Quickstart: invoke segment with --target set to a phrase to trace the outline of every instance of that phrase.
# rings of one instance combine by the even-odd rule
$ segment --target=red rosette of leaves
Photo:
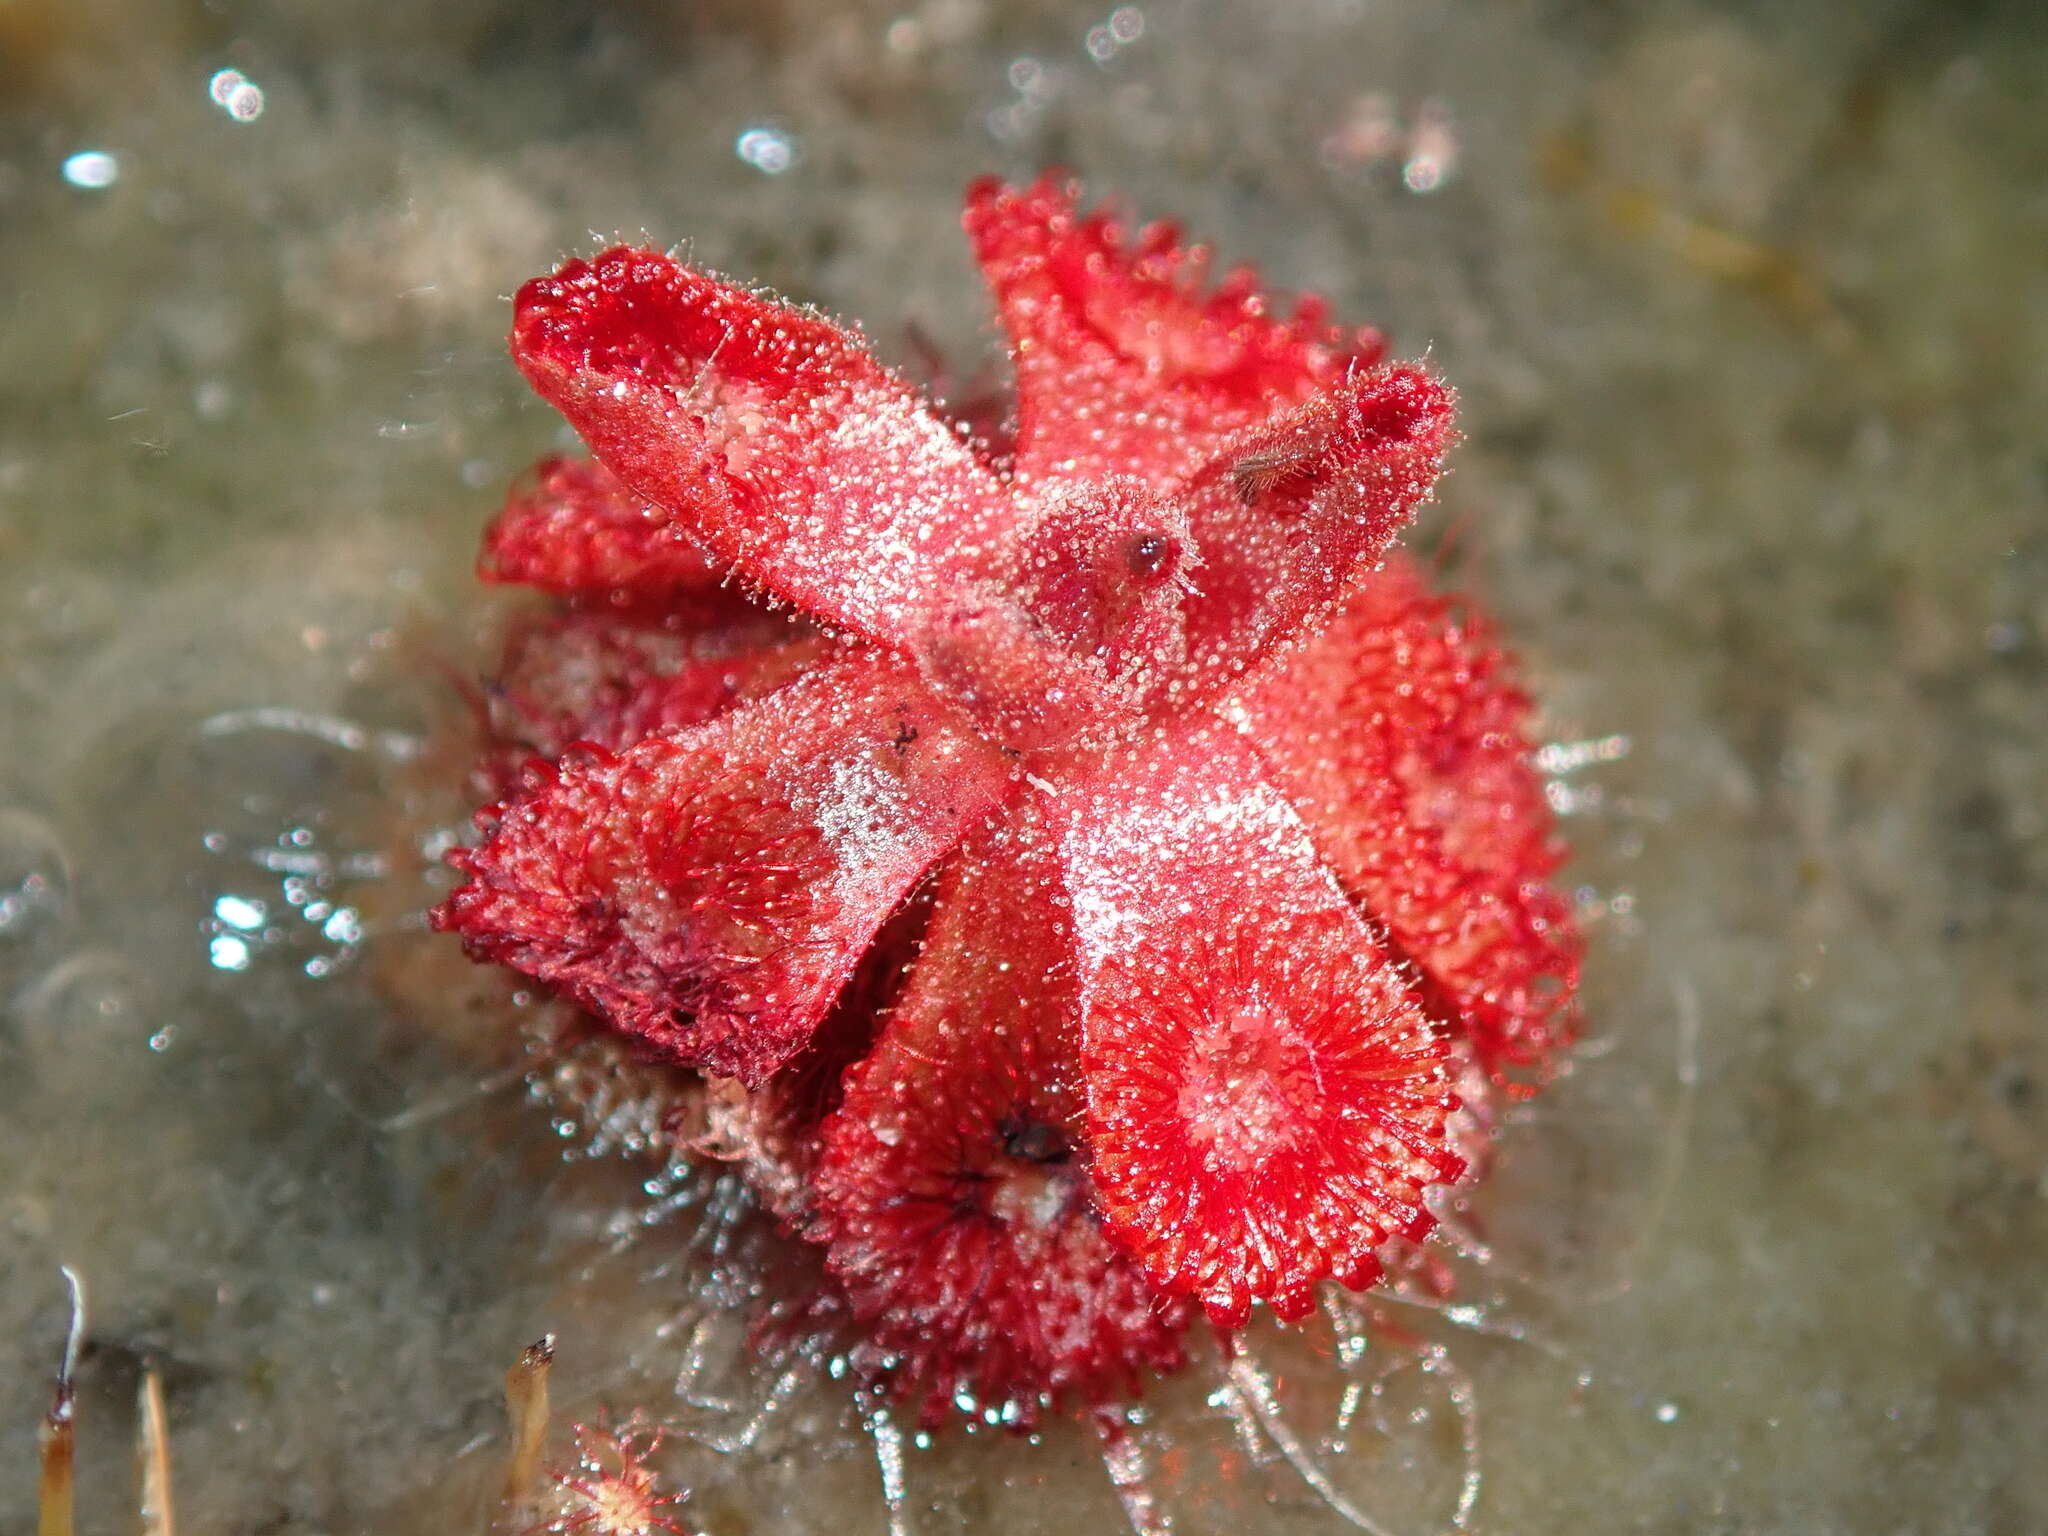
[[[854,1360],[936,1420],[952,1402],[1018,1424],[1060,1401],[1103,1402],[1176,1365],[1193,1308],[1232,1328],[1259,1302],[1298,1317],[1320,1281],[1373,1284],[1382,1246],[1430,1230],[1429,1193],[1462,1175],[1446,1137],[1454,1073],[1474,1062],[1518,1092],[1541,1085],[1573,1035],[1580,940],[1550,879],[1561,857],[1523,734],[1528,707],[1484,624],[1429,593],[1391,545],[1430,493],[1452,438],[1450,392],[1422,367],[1383,363],[1376,333],[1335,329],[1312,299],[1283,314],[1242,269],[1210,282],[1207,256],[1164,224],[1133,230],[1052,177],[1022,190],[975,186],[965,221],[1010,340],[1017,392],[1010,425],[971,440],[837,324],[645,249],[615,248],[526,285],[516,300],[513,357],[595,455],[543,463],[487,535],[483,574],[554,593],[565,612],[518,628],[489,696],[488,807],[436,923],[579,1004],[653,1056],[718,1077],[726,1144],[782,1222],[823,1249],[831,1313],[861,1332]]]

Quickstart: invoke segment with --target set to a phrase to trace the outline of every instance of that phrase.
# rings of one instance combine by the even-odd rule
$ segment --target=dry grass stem
[[[76,1271],[67,1266],[63,1270],[71,1295],[71,1317],[63,1358],[51,1405],[40,1432],[41,1465],[38,1498],[38,1536],[74,1536],[75,1476],[74,1378],[86,1327],[86,1302],[83,1281]]]
[[[505,1377],[506,1401],[511,1430],[511,1448],[507,1467],[504,1500],[507,1527],[516,1529],[530,1517],[539,1481],[549,1415],[548,1379],[554,1353],[554,1335],[548,1335],[526,1348]]]
[[[161,1377],[153,1367],[145,1371],[138,1395],[139,1434],[137,1447],[141,1482],[140,1525],[142,1536],[175,1536],[170,1463],[164,1396]]]

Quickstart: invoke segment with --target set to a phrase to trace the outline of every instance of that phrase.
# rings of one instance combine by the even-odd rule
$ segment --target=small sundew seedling
[[[530,1529],[553,1536],[692,1536],[691,1528],[671,1514],[688,1493],[666,1491],[647,1462],[664,1440],[664,1431],[643,1421],[637,1413],[620,1426],[576,1424],[574,1428],[577,1458],[573,1466],[548,1472],[555,1511]]]

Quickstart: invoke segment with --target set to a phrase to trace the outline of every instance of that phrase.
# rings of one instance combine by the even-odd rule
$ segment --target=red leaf
[[[831,655],[837,648],[800,624],[755,609],[714,627],[679,626],[658,618],[600,610],[573,610],[541,622],[518,626],[508,641],[502,669],[488,690],[489,725],[511,769],[503,788],[509,793],[517,772],[533,755],[554,758],[578,741],[620,752],[659,730],[703,724],[736,705],[775,691]]]
[[[1422,370],[1402,366],[1359,375],[1291,412],[1279,421],[1238,438],[1190,482],[1183,498],[1195,547],[1194,594],[1185,606],[1192,665],[1209,670],[1203,684],[1239,671],[1274,646],[1325,621],[1337,600],[1377,563],[1432,489],[1450,440],[1453,397],[1444,386]]]
[[[812,615],[882,642],[900,643],[917,634],[927,613],[978,572],[1013,514],[994,476],[916,395],[875,361],[857,338],[819,317],[718,281],[655,252],[621,247],[527,284],[519,293],[512,342],[514,357],[536,389],[566,416],[619,479],[670,512],[677,525],[750,582]]]
[[[596,461],[556,457],[541,461],[509,494],[504,509],[486,531],[477,574],[487,582],[527,585],[566,596],[612,593],[653,599],[717,584],[723,571],[703,547],[690,539],[674,518],[628,488]]]
[[[943,1419],[964,1393],[979,1414],[1024,1427],[1062,1394],[1093,1403],[1133,1391],[1142,1372],[1177,1367],[1186,1308],[1158,1298],[1137,1265],[1112,1241],[1092,1207],[1083,1132],[1071,939],[1058,905],[1059,871],[1041,832],[1014,826],[971,841],[944,871],[924,949],[873,1053],[848,1072],[844,1105],[826,1122],[816,1180],[816,1236],[857,1320],[866,1325],[869,1355],[894,1360],[894,1388],[917,1402],[927,1424]]]
[[[1116,475],[1137,475],[1155,489],[1167,489],[1214,455],[1226,441],[1341,380],[1354,363],[1371,364],[1380,356],[1380,339],[1369,330],[1346,334],[1326,324],[1320,301],[1304,298],[1290,318],[1278,318],[1249,268],[1236,268],[1208,291],[1208,252],[1183,246],[1174,225],[1153,223],[1132,236],[1107,212],[1080,213],[1076,186],[1049,175],[1021,192],[987,179],[971,187],[964,221],[1011,342],[1018,398],[1014,476],[1026,486],[1049,480],[1095,482]]]
[[[535,774],[533,787],[482,816],[483,844],[454,857],[470,878],[435,913],[437,924],[461,933],[472,953],[509,964],[564,992],[673,1059],[757,1085],[805,1046],[879,926],[918,877],[1006,790],[1007,770],[997,753],[961,731],[902,665],[871,656],[851,656],[819,668],[780,692],[692,730],[660,733],[617,755],[597,750]]]
[[[1283,1318],[1305,1314],[1315,1282],[1328,1277],[1358,1288],[1379,1278],[1378,1248],[1391,1237],[1419,1238],[1433,1223],[1423,1192],[1456,1177],[1463,1165],[1447,1145],[1445,1119],[1454,1107],[1445,1043],[1412,1001],[1405,979],[1336,886],[1290,807],[1260,779],[1248,752],[1223,730],[1202,728],[1166,735],[1133,761],[1108,766],[1059,795],[1067,878],[1081,954],[1089,1137],[1102,1207],[1112,1228],[1162,1287],[1196,1296],[1219,1326],[1241,1325],[1254,1298],[1267,1300]]]

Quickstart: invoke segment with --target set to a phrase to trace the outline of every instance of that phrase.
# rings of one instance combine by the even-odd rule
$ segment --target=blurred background
[[[676,1427],[662,1473],[691,1492],[678,1518],[712,1533],[1227,1531],[2027,1532],[2048,1529],[2048,1112],[2048,442],[2048,39],[2034,3],[1593,4],[1578,0],[627,1],[583,6],[486,0],[0,0],[0,1531],[32,1528],[34,1441],[68,1320],[60,1263],[92,1288],[80,1407],[84,1534],[133,1530],[132,1401],[145,1362],[163,1371],[184,1528],[250,1534],[480,1530],[501,1456],[499,1378],[525,1342],[558,1332],[560,1420],[639,1409]],[[468,561],[507,481],[564,436],[503,355],[510,291],[565,256],[640,237],[852,318],[900,363],[935,345],[962,375],[1001,359],[956,221],[966,180],[1054,163],[1143,216],[1165,216],[1434,362],[1463,392],[1465,442],[1415,541],[1490,607],[1525,658],[1593,949],[1589,1040],[1569,1078],[1510,1125],[1449,1302],[1331,1313],[1161,1387],[1111,1454],[1086,1426],[922,1438],[861,1413],[827,1372],[763,1367],[725,1284],[752,1253],[724,1188],[660,1179],[540,1107],[464,1026],[464,968],[417,934],[415,865],[460,767],[435,757],[492,622]]]

